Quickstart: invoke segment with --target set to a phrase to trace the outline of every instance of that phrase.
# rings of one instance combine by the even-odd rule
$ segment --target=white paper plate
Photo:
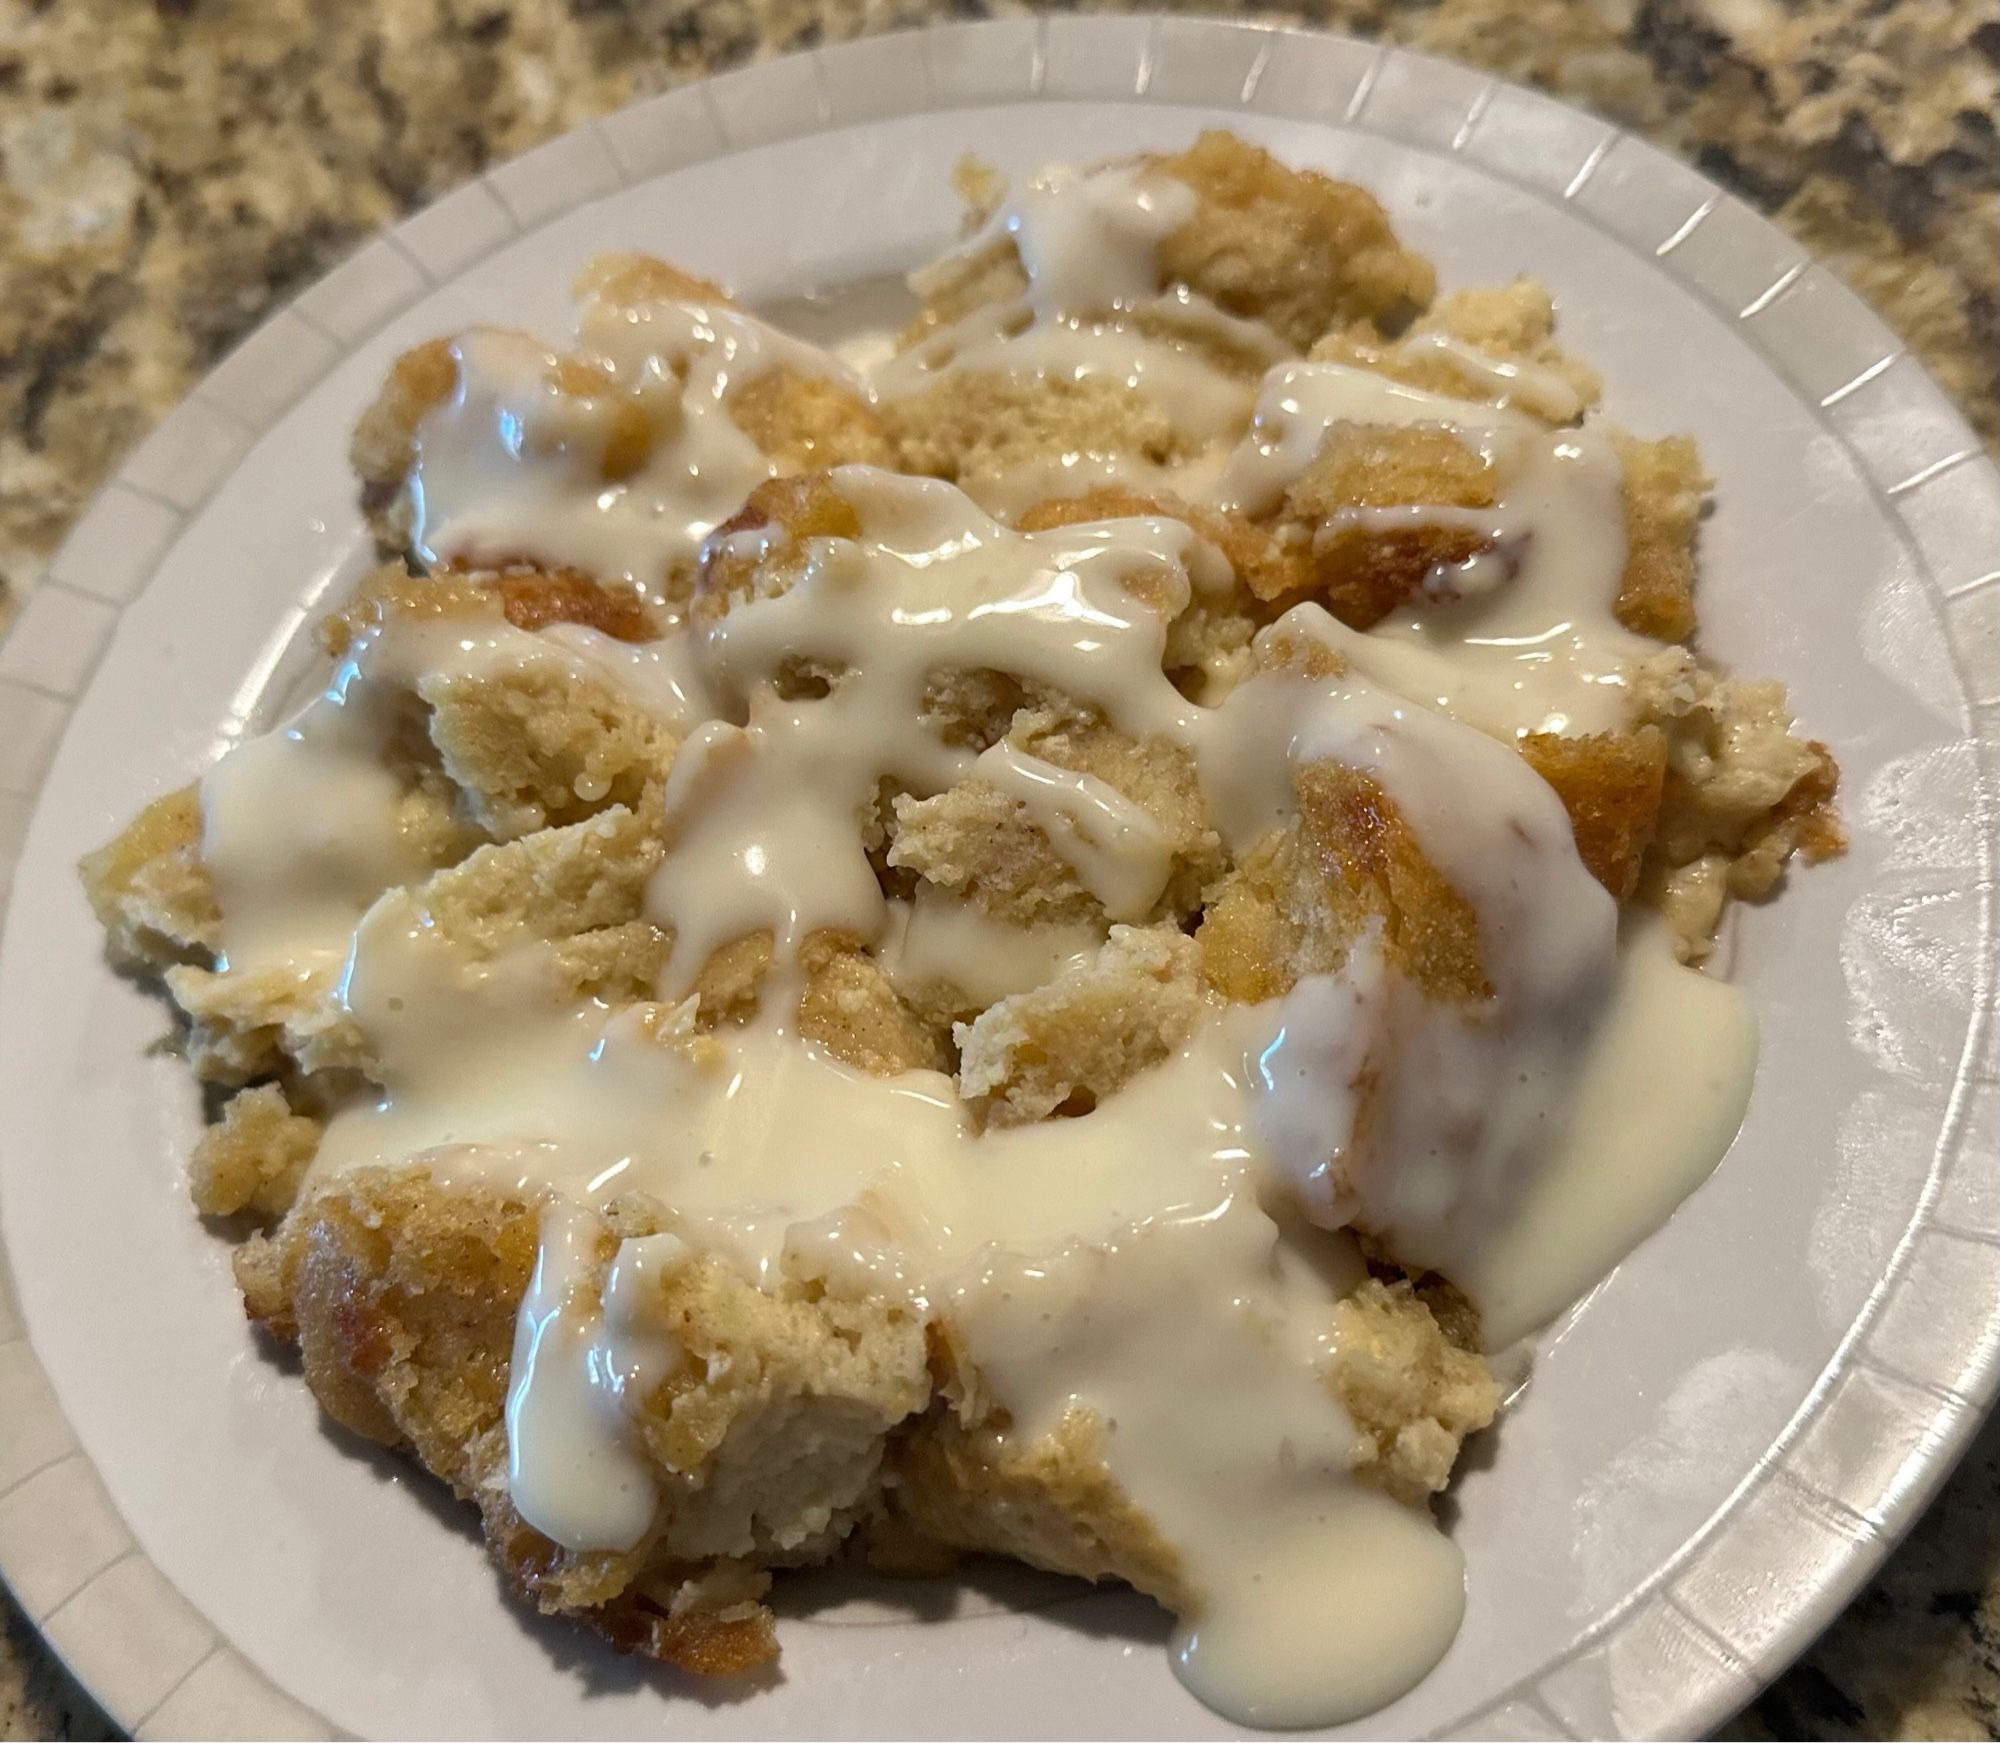
[[[161,1007],[107,972],[71,864],[149,798],[189,778],[252,713],[312,603],[361,562],[345,434],[398,348],[475,318],[561,331],[573,268],[606,247],[648,247],[766,300],[908,266],[951,234],[946,169],[966,149],[1013,168],[1179,142],[1218,123],[1373,186],[1450,284],[1535,273],[1559,293],[1566,340],[1605,371],[1613,414],[1643,432],[1694,432],[1719,481],[1705,544],[1704,632],[1719,655],[1790,679],[1805,724],[1839,748],[1854,849],[1739,925],[1735,969],[1761,1009],[1765,1044],[1749,1122],[1718,1174],[1542,1346],[1530,1391],[1453,1493],[1470,1572],[1465,1628],[1434,1675],[1366,1729],[1516,1736],[1701,1731],[1752,1695],[1852,1594],[1935,1486],[1995,1388],[2000,1339],[1991,1021],[2000,479],[1955,411],[1865,307],[1754,213],[1671,158],[1546,99],[1445,63],[1331,37],[1183,19],[1058,18],[938,28],[780,60],[661,96],[516,159],[373,242],[250,338],[139,448],[85,516],[0,653],[0,842],[21,845],[0,965],[0,1204],[19,1311],[0,1284],[0,1571],[112,1715],[148,1734],[1225,1734],[1172,1680],[1149,1605],[1037,1579],[864,1594],[827,1582],[793,1598],[782,1681],[748,1698],[692,1694],[504,1603],[470,1531],[424,1482],[324,1431],[304,1386],[252,1347],[219,1244],[191,1216],[179,1176],[199,1113],[183,1068],[146,1050],[166,1028]]]

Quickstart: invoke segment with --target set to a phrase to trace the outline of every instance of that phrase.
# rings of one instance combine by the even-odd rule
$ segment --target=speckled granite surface
[[[984,14],[979,0],[115,0],[0,0],[0,620],[25,591],[110,466],[238,338],[378,226],[486,165],[649,91],[768,52],[941,17]],[[1873,301],[1992,441],[1999,434],[2000,162],[1993,119],[2000,82],[2000,9],[1986,0],[1318,0],[1273,14],[1409,43],[1543,86],[1676,149],[1768,211]],[[1743,1737],[2000,1736],[2000,1425],[1994,1426],[1878,1581],[1804,1660],[1729,1729]],[[105,1722],[8,1604],[0,1618],[0,1737],[110,1735]]]

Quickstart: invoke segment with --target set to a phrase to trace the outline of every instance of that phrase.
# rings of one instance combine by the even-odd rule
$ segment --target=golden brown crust
[[[1614,443],[1624,468],[1622,495],[1626,523],[1627,555],[1615,611],[1624,627],[1667,642],[1684,642],[1695,632],[1695,542],[1708,481],[1692,439],[1675,436],[1651,443],[1614,432]]]
[[[407,480],[417,458],[417,430],[423,420],[459,392],[460,367],[453,340],[442,338],[425,342],[398,357],[377,396],[358,421],[350,443],[349,460],[362,486],[361,504],[384,554],[401,553],[407,548],[411,530],[411,508],[406,495]]]
[[[735,308],[736,303],[720,283],[687,271],[657,257],[639,252],[617,252],[598,256],[585,266],[573,282],[572,293],[579,301],[594,302],[607,308],[630,310],[664,302],[713,303]]]
[[[838,381],[780,366],[754,377],[730,393],[726,403],[730,418],[782,472],[801,472],[851,463],[888,467],[895,461],[891,441],[875,408],[851,388]]]
[[[858,513],[837,491],[827,471],[774,477],[755,486],[739,512],[715,528],[703,545],[692,601],[693,621],[704,629],[720,621],[735,600],[780,595],[790,587],[803,566],[802,543],[814,537],[857,539],[862,531]],[[771,529],[761,549],[744,549],[735,535]]]
[[[1196,935],[1207,981],[1221,996],[1236,1002],[1258,1002],[1283,995],[1304,975],[1338,972],[1363,933],[1377,931],[1386,960],[1432,998],[1447,1003],[1490,998],[1475,911],[1420,849],[1396,805],[1372,776],[1333,762],[1316,762],[1293,772],[1297,820],[1261,841],[1214,890]]]
[[[1521,754],[1556,792],[1570,818],[1580,857],[1595,877],[1621,903],[1637,890],[1642,860],[1657,830],[1667,761],[1665,735],[1649,725],[1631,733],[1608,733],[1577,737],[1533,733],[1520,740]]]
[[[340,609],[322,619],[315,634],[321,648],[334,658],[345,657],[357,640],[395,615],[432,616],[495,611],[516,628],[532,633],[559,623],[577,624],[630,644],[656,639],[663,630],[656,614],[632,588],[604,583],[575,569],[522,562],[473,571],[449,567],[419,577],[399,561],[386,564],[364,579]]]
[[[705,1674],[728,1674],[770,1661],[775,1651],[759,1561],[824,1558],[858,1519],[877,1480],[889,1432],[923,1406],[931,1391],[921,1331],[905,1307],[765,1295],[710,1259],[663,1267],[658,1310],[684,1361],[642,1401],[637,1421],[661,1491],[655,1522],[631,1551],[566,1551],[524,1522],[508,1498],[504,1409],[516,1310],[536,1260],[540,1207],[517,1191],[475,1181],[454,1185],[417,1167],[346,1174],[306,1199],[273,1237],[244,1247],[239,1272],[250,1313],[273,1337],[298,1344],[307,1381],[329,1414],[358,1434],[408,1451],[480,1511],[490,1549],[511,1586],[531,1603],[598,1629],[616,1646]],[[658,1230],[658,1209],[636,1202],[611,1210],[597,1247],[601,1267],[620,1241]]]
[[[1385,331],[1397,330],[1431,301],[1436,277],[1428,261],[1399,245],[1384,208],[1366,189],[1307,170],[1293,170],[1259,148],[1223,131],[1208,131],[1185,152],[1154,158],[1155,166],[1194,189],[1201,203],[1196,215],[1161,243],[1158,257],[1168,282],[1185,283],[1231,314],[1263,321],[1301,351],[1329,329],[1362,319]]]
[[[190,784],[151,803],[111,842],[81,859],[78,869],[93,910],[105,932],[108,955],[123,968],[158,972],[175,963],[207,963],[220,943],[221,916],[200,851],[202,828],[198,785]]]
[[[1188,503],[1167,492],[1146,492],[1119,485],[1101,487],[1076,496],[1040,501],[1021,513],[1014,522],[1021,532],[1033,533],[1071,525],[1126,518],[1157,517],[1182,521],[1227,559],[1238,581],[1259,601],[1266,602],[1297,594],[1308,582],[1310,572],[1296,545],[1286,543],[1237,513]]]
[[[1307,531],[1299,545],[1312,552],[1312,590],[1348,626],[1365,631],[1417,593],[1433,570],[1465,562],[1493,545],[1488,532],[1421,515],[1386,517],[1379,511],[1490,508],[1496,500],[1496,474],[1492,461],[1448,432],[1431,428],[1336,425],[1286,496],[1281,519]]]

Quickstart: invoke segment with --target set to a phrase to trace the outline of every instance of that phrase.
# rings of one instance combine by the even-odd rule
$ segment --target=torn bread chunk
[[[1068,835],[1051,836],[1052,823],[1015,790],[998,785],[975,767],[973,775],[931,798],[898,795],[893,801],[886,864],[969,899],[990,915],[1024,924],[1099,921],[1116,892],[1079,869],[1090,862]],[[1201,890],[1222,866],[1222,846],[1208,820],[1192,760],[1182,748],[1160,739],[1130,739],[1089,711],[1023,707],[999,747],[1019,757],[1046,783],[1068,773],[1083,785],[1100,815],[1132,838],[1135,867],[1150,859],[1157,870],[1136,897],[1142,914],[1186,915],[1198,908]]]
[[[1569,816],[1583,863],[1618,901],[1630,899],[1638,887],[1642,863],[1658,829],[1667,761],[1667,739],[1656,727],[1644,726],[1634,732],[1567,737],[1551,734],[1529,734],[1520,741],[1521,754],[1555,790]]]
[[[798,1020],[801,1035],[858,1070],[886,1077],[913,1070],[950,1070],[949,1032],[941,1022],[926,1019],[901,995],[874,956],[851,941],[823,933],[808,940],[800,956],[807,980],[800,997]]]
[[[613,255],[593,263],[576,282],[580,305],[575,349],[554,350],[525,334],[477,328],[418,347],[401,357],[355,432],[351,453],[377,546],[422,568],[446,562],[477,569],[566,566],[629,579],[650,596],[671,598],[684,587],[700,532],[724,517],[761,476],[849,462],[887,463],[892,448],[863,387],[829,357],[759,322],[713,283],[645,255]],[[596,514],[560,518],[482,509],[479,481],[501,473],[529,500],[567,487],[596,493]],[[633,562],[633,550],[664,525],[676,533],[662,559]]]
[[[1695,542],[1710,482],[1693,441],[1683,436],[1649,442],[1615,432],[1612,439],[1624,469],[1623,490],[1627,554],[1616,603],[1617,619],[1630,630],[1664,641],[1684,642],[1695,632]]]
[[[845,384],[780,366],[753,378],[732,391],[725,403],[733,420],[784,475],[846,464],[888,465],[892,460],[894,436],[865,398]]]
[[[299,1347],[308,1384],[334,1419],[372,1440],[405,1447],[483,1516],[489,1548],[515,1591],[547,1613],[572,1616],[629,1650],[708,1675],[746,1669],[775,1657],[764,1567],[824,1560],[857,1525],[876,1489],[889,1431],[924,1406],[930,1390],[921,1325],[907,1307],[766,1294],[666,1236],[657,1209],[635,1202],[594,1223],[582,1288],[598,1292],[622,1243],[664,1237],[641,1274],[646,1294],[634,1308],[679,1357],[628,1409],[656,1497],[651,1519],[629,1550],[568,1552],[523,1521],[508,1498],[505,1408],[515,1315],[536,1260],[541,1211],[530,1198],[507,1188],[450,1181],[420,1167],[359,1171],[307,1196],[273,1235],[244,1247],[237,1266],[251,1314],[272,1336]]]
[[[1070,964],[1040,988],[1002,999],[954,1032],[960,1052],[959,1087],[965,1097],[984,1101],[990,1119],[1009,1125],[1038,1120],[1058,1112],[1074,1115],[1087,1113],[1138,1073],[1167,1059],[1181,1046],[1205,1012],[1199,948],[1176,928],[1115,926],[1096,954]]]
[[[1252,848],[1212,893],[1196,936],[1209,986],[1233,1001],[1254,1003],[1280,996],[1306,975],[1337,972],[1364,933],[1378,932],[1385,959],[1433,1000],[1468,1003],[1489,997],[1477,914],[1420,848],[1392,798],[1366,773],[1329,761],[1304,765],[1293,772],[1296,819]]]
[[[1368,324],[1327,334],[1311,347],[1311,359],[1355,365],[1443,396],[1507,405],[1551,424],[1568,424],[1598,403],[1602,387],[1596,372],[1564,350],[1555,340],[1555,304],[1549,290],[1532,280],[1517,279],[1504,286],[1453,291],[1438,298],[1401,338],[1387,342]]]
[[[659,614],[629,588],[609,585],[574,569],[517,565],[479,573],[447,568],[419,578],[398,562],[386,564],[366,577],[342,607],[321,620],[315,635],[319,644],[332,658],[343,658],[359,640],[394,616],[443,616],[457,611],[486,612],[496,608],[513,627],[533,633],[558,624],[573,624],[631,644],[659,638],[667,627]]]
[[[572,646],[541,633],[570,625],[622,642],[651,641],[658,620],[627,592],[573,572],[516,569],[487,575],[453,571],[421,578],[392,563],[368,578],[349,605],[320,624],[319,641],[335,658],[352,661],[358,675],[412,695],[409,728],[393,750],[419,781],[430,763],[453,792],[453,811],[476,832],[454,844],[460,854],[482,836],[510,837],[579,820],[617,803],[634,809],[654,805],[679,743],[675,730]],[[419,668],[404,676],[405,646],[413,638],[462,630],[465,658],[415,661]],[[491,641],[491,657],[475,651]]]
[[[1333,1307],[1337,1323],[1331,1378],[1333,1390],[1365,1438],[1368,1448],[1356,1474],[1402,1501],[1415,1504],[1445,1489],[1465,1437],[1488,1426],[1499,1411],[1500,1391],[1489,1367],[1477,1350],[1454,1341],[1409,1281],[1371,1278]]]
[[[1776,889],[1788,859],[1796,852],[1812,863],[1842,852],[1846,838],[1834,803],[1839,771],[1826,745],[1794,735],[1784,685],[1774,680],[1746,681],[1723,679],[1701,668],[1685,650],[1671,649],[1641,663],[1631,675],[1635,714],[1666,737],[1666,765],[1658,830],[1644,866],[1642,890],[1667,918],[1684,961],[1705,958],[1728,898],[1761,899]]]
[[[281,1089],[271,1083],[243,1089],[225,1102],[221,1119],[206,1130],[189,1160],[190,1189],[197,1208],[207,1216],[227,1216],[247,1211],[262,1220],[275,1220],[289,1210],[318,1148],[323,1128],[320,1122],[295,1112]]]
[[[149,804],[112,842],[84,857],[79,868],[92,909],[105,932],[107,953],[121,967],[157,973],[174,963],[209,961],[220,942],[220,911],[200,853],[201,819],[198,787],[191,784]]]
[[[993,1554],[1093,1582],[1121,1581],[1179,1611],[1192,1601],[1178,1559],[1151,1519],[1122,1492],[1103,1460],[1103,1424],[1087,1410],[1073,1410],[1056,1429],[1022,1445],[992,1413],[968,1424],[957,1411],[940,1404],[918,1427],[896,1439],[887,1518],[922,1544],[958,1552]]]
[[[1309,465],[1287,491],[1279,522],[1310,530],[1310,586],[1336,616],[1353,628],[1366,630],[1420,592],[1435,573],[1465,563],[1494,547],[1490,526],[1453,517],[1452,511],[1491,509],[1498,497],[1498,469],[1491,458],[1450,431],[1422,426],[1398,428],[1343,424],[1333,427]]]
[[[210,969],[179,964],[164,971],[164,984],[188,1027],[182,1046],[192,1071],[204,1082],[239,1086],[295,1069],[306,1074],[367,1070],[371,1059],[365,1038],[339,1001],[339,964],[326,963],[303,971],[287,966]]]
[[[1290,169],[1268,153],[1228,133],[1206,132],[1185,152],[1140,157],[1134,167],[1179,183],[1193,195],[1190,211],[1158,243],[1155,291],[1182,285],[1235,317],[1261,322],[1300,351],[1331,328],[1362,320],[1391,332],[1430,302],[1436,281],[1429,263],[1401,246],[1380,203],[1362,188],[1308,170]],[[911,339],[961,319],[980,304],[1015,300],[1029,289],[1029,277],[1004,233],[990,247],[969,249],[924,277],[925,307]],[[994,210],[992,180],[979,178],[974,215]]]
[[[646,995],[666,955],[665,934],[643,917],[644,891],[664,852],[655,825],[622,806],[613,806],[587,820],[485,847],[412,889],[411,898],[426,934],[444,942],[467,963],[483,963],[529,944],[549,944],[560,995],[622,1002]]]
[[[1175,429],[1165,409],[1137,388],[1101,377],[1043,379],[955,369],[932,387],[886,401],[881,414],[899,468],[957,482],[977,494],[988,494],[1001,482],[1024,472],[1058,473],[1083,458],[1161,468],[1190,456],[1193,444]]]
[[[1161,244],[1161,262],[1170,281],[1187,285],[1232,314],[1263,322],[1302,350],[1334,326],[1365,319],[1383,331],[1394,331],[1431,301],[1436,279],[1429,262],[1401,246],[1380,203],[1364,189],[1311,171],[1288,168],[1265,151],[1222,131],[1202,133],[1190,150],[1156,159],[1158,169],[1193,189],[1199,202],[1195,215]]]

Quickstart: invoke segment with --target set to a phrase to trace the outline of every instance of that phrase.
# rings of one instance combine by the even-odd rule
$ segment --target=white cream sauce
[[[948,374],[998,375],[1026,382],[1101,382],[1129,389],[1165,412],[1180,444],[1200,447],[1231,442],[1245,429],[1256,393],[1239,360],[1275,365],[1291,353],[1269,328],[1228,314],[1183,286],[1163,286],[1157,246],[1196,214],[1198,198],[1187,184],[1140,163],[1084,172],[1053,171],[1026,184],[952,254],[910,276],[919,296],[947,285],[954,271],[992,257],[1010,242],[1028,282],[1020,299],[984,303],[880,365],[873,374],[877,395],[888,400],[921,391]],[[1174,473],[1135,453],[1083,450],[995,473],[978,472],[960,481],[976,501],[997,512],[1015,512],[1044,497],[1075,494],[1107,481],[1160,488]]]
[[[1329,1388],[1338,1299],[1364,1274],[1350,1227],[1453,1274],[1503,1343],[1545,1321],[1663,1218],[1728,1145],[1747,1090],[1754,1041],[1741,1000],[1618,930],[1611,901],[1582,868],[1555,796],[1501,741],[1527,729],[1590,730],[1622,719],[1621,666],[1649,648],[1610,615],[1625,551],[1617,460],[1594,426],[1552,432],[1510,408],[1422,393],[1360,370],[1280,359],[1252,398],[1198,343],[1161,338],[1157,245],[1193,211],[1187,188],[1133,166],[1030,186],[964,247],[972,255],[1010,236],[1031,282],[1027,297],[884,367],[876,391],[905,393],[945,368],[1119,379],[1154,396],[1209,449],[1178,481],[1213,502],[1269,511],[1339,422],[1439,425],[1492,457],[1500,500],[1469,518],[1497,547],[1364,636],[1302,606],[1266,635],[1310,636],[1345,657],[1336,677],[1267,672],[1197,706],[1160,671],[1168,621],[1216,579],[1217,554],[1175,520],[1139,519],[1018,536],[948,486],[843,467],[833,481],[861,519],[861,540],[811,540],[787,589],[636,649],[569,627],[536,634],[395,626],[357,649],[329,691],[275,736],[235,750],[204,783],[205,832],[232,961],[347,962],[340,993],[379,1063],[379,1089],[334,1116],[314,1176],[417,1158],[440,1178],[502,1181],[546,1201],[541,1259],[520,1313],[508,1403],[512,1496],[526,1519],[571,1548],[629,1548],[656,1504],[630,1411],[679,1357],[645,1309],[657,1267],[715,1253],[765,1287],[793,1278],[897,1295],[950,1322],[1024,1441],[1082,1409],[1097,1417],[1109,1471],[1175,1550],[1195,1601],[1174,1642],[1179,1672],[1200,1697],[1243,1724],[1327,1724],[1371,1710],[1413,1685],[1450,1643],[1464,1599],[1459,1554],[1424,1517],[1353,1480],[1356,1431]],[[831,928],[872,949],[898,987],[952,986],[978,1005],[1040,984],[1099,945],[1100,924],[1024,929],[924,889],[914,902],[886,898],[859,835],[884,786],[921,798],[978,778],[1013,799],[1114,921],[1148,917],[1173,869],[1165,831],[1135,800],[1008,737],[983,752],[947,737],[922,709],[936,673],[987,667],[1047,685],[1192,755],[1214,825],[1239,853],[1292,815],[1294,769],[1327,758],[1371,774],[1477,918],[1490,1000],[1434,1004],[1398,973],[1379,935],[1271,1005],[1213,1009],[1178,1054],[1077,1118],[985,1130],[945,1074],[861,1075],[791,1033],[800,942]],[[565,996],[543,945],[471,963],[440,936],[413,896],[382,751],[426,673],[548,658],[602,677],[687,735],[666,786],[666,850],[646,910],[676,938],[654,1005],[615,1009]],[[467,341],[460,397],[422,430],[423,538],[435,555],[531,553],[655,587],[770,469],[726,416],[728,386],[776,359],[822,368],[735,311],[672,304],[609,332],[595,310],[582,338],[663,433],[646,467],[612,490],[585,463],[605,439],[592,407],[549,404],[545,356],[501,336]],[[692,1046],[692,983],[713,948],[761,930],[778,958],[757,1021]],[[1498,400],[1572,417],[1555,377],[1450,353]],[[674,1233],[616,1245],[595,1211],[635,1190],[664,1205]],[[1243,350],[1245,327],[1179,299],[1183,326]],[[783,680],[802,658],[833,675],[824,695],[797,694]],[[1130,475],[1115,456],[1064,459],[1078,481]],[[770,549],[770,530],[735,536],[741,556]]]
[[[875,955],[894,986],[907,996],[920,996],[938,987],[954,987],[978,1008],[1046,983],[1070,963],[1094,950],[1101,941],[1097,927],[1077,922],[1030,926],[1003,920],[926,882],[910,901],[890,901],[889,927]]]
[[[1409,334],[1400,343],[1405,352],[1429,351],[1445,359],[1482,392],[1480,396],[1502,406],[1520,406],[1551,422],[1564,423],[1580,418],[1586,407],[1575,385],[1559,371],[1548,366],[1496,358],[1448,334],[1434,331]]]
[[[651,1465],[629,1432],[630,1399],[643,1398],[672,1370],[673,1349],[663,1330],[644,1326],[647,1264],[671,1234],[624,1243],[607,1275],[596,1262],[595,1250],[603,1228],[598,1219],[570,1199],[554,1198],[545,1205],[536,1268],[518,1314],[506,1409],[510,1488],[522,1517],[561,1543],[590,1538],[606,1549],[629,1550],[644,1537],[658,1501]]]
[[[1338,424],[1446,429],[1488,458],[1499,474],[1498,501],[1492,510],[1426,509],[1388,512],[1442,525],[1471,525],[1488,534],[1505,557],[1502,581],[1488,558],[1472,580],[1450,574],[1364,634],[1345,633],[1340,647],[1359,669],[1388,686],[1505,739],[1529,732],[1591,733],[1616,728],[1626,717],[1623,670],[1661,645],[1621,627],[1613,612],[1626,556],[1621,467],[1607,439],[1594,424],[1552,431],[1505,407],[1449,398],[1349,365],[1300,361],[1267,374],[1249,434],[1230,456],[1215,490],[1220,503],[1252,515],[1272,512]],[[1379,526],[1381,511],[1347,511]]]
[[[326,687],[275,732],[238,743],[202,779],[203,859],[219,896],[224,963],[233,970],[282,969],[307,974],[343,963],[357,922],[376,897],[428,869],[412,833],[407,784],[385,764],[403,739],[422,740],[425,686],[521,666],[543,667],[606,682],[673,724],[702,707],[669,673],[687,674],[672,640],[632,647],[571,624],[530,635],[497,616],[472,619],[396,617],[367,631],[338,665]]]
[[[579,320],[577,357],[608,375],[609,389],[589,398],[559,389],[557,357],[525,334],[477,329],[457,341],[458,388],[450,402],[421,421],[410,488],[415,511],[412,545],[425,560],[478,567],[526,557],[636,584],[649,598],[660,599],[673,568],[691,562],[703,536],[740,507],[751,488],[775,469],[729,414],[731,391],[778,367],[861,386],[833,357],[786,335],[726,303],[659,300],[631,306],[592,302]],[[638,417],[649,433],[644,463],[623,476],[607,479],[603,465],[616,421]]]

